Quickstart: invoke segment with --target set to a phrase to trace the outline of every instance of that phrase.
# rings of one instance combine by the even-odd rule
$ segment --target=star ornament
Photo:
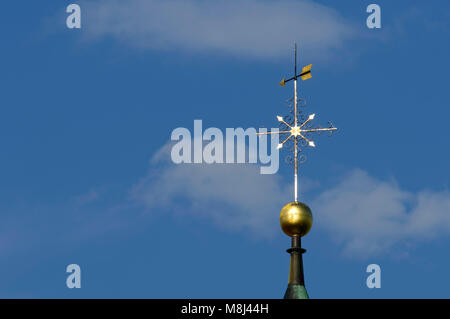
[[[307,133],[320,132],[326,132],[324,131],[332,132],[338,129],[332,126],[328,128],[309,128],[305,125],[314,120],[316,114],[311,114],[303,123],[297,124],[292,123],[290,124],[285,121],[282,116],[277,116],[277,120],[282,123],[285,124],[288,130],[286,130],[271,132],[257,133],[257,135],[261,135],[278,134],[286,136],[282,142],[278,144],[277,149],[281,149],[286,142],[290,140],[294,140],[298,142],[302,140],[306,141],[308,146],[312,147],[316,146],[314,142],[306,137]]]

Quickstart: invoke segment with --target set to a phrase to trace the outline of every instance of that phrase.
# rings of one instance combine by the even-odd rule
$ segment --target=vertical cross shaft
[[[297,144],[298,142],[296,137],[294,140],[294,201],[297,202],[298,200],[298,151],[297,147],[299,146]],[[297,45],[295,43],[295,52],[294,83],[294,124],[296,128],[298,123],[297,114]]]

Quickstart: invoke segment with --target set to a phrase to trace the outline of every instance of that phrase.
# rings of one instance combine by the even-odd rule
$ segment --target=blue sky
[[[202,119],[204,127],[270,127],[276,124],[275,115],[286,111],[283,101],[290,97],[293,89],[277,86],[282,76],[292,75],[292,42],[300,43],[300,65],[313,63],[313,78],[302,84],[301,94],[308,102],[308,112],[317,113],[317,122],[325,125],[329,119],[341,130],[331,138],[316,138],[317,149],[310,150],[301,175],[301,199],[310,205],[315,219],[312,231],[303,239],[306,285],[311,298],[448,298],[450,226],[448,110],[449,38],[450,5],[444,1],[377,1],[382,10],[382,29],[370,30],[365,26],[367,1],[233,1],[208,3],[196,0],[167,2],[134,0],[126,1],[82,1],[82,30],[67,30],[65,7],[72,2],[38,1],[24,5],[20,1],[4,3],[1,20],[0,99],[0,298],[280,298],[286,289],[289,261],[289,239],[279,230],[278,213],[286,202],[285,189],[291,190],[292,169],[282,162],[278,175],[261,176],[252,165],[201,166],[173,166],[165,160],[153,157],[169,142],[172,130],[179,126],[192,129],[194,119]],[[382,288],[371,290],[365,286],[366,268],[372,262],[382,266]],[[74,263],[82,266],[82,289],[67,289],[65,266]],[[200,178],[209,178],[215,187],[203,188]]]

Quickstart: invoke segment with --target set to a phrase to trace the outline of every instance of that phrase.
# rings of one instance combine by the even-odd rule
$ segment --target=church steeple
[[[288,287],[284,296],[285,299],[305,299],[309,298],[304,281],[303,262],[302,255],[307,251],[301,247],[301,237],[305,236],[310,230],[312,226],[313,218],[310,208],[305,204],[298,201],[298,177],[299,165],[304,163],[306,156],[298,154],[306,147],[316,147],[315,143],[311,139],[312,133],[332,133],[338,129],[331,124],[326,128],[314,127],[312,123],[316,114],[311,114],[306,118],[302,112],[301,108],[304,101],[297,96],[297,79],[306,80],[312,78],[311,69],[312,65],[303,67],[301,73],[297,75],[297,47],[295,44],[294,58],[295,62],[294,67],[294,76],[288,79],[283,78],[279,85],[285,87],[286,83],[292,81],[294,82],[294,93],[293,102],[288,106],[291,108],[290,113],[287,117],[277,116],[280,126],[279,130],[261,133],[256,134],[261,135],[279,134],[282,138],[282,142],[278,146],[279,150],[287,143],[291,144],[290,148],[294,153],[290,160],[294,167],[294,202],[289,203],[282,208],[280,215],[280,224],[282,229],[287,235],[291,237],[292,245],[287,251],[291,255]]]
[[[301,247],[301,238],[297,236],[292,238],[292,247],[286,251],[291,254],[290,261],[290,265],[288,285],[287,289],[284,296],[284,299],[309,299],[304,280],[303,262],[302,255],[307,251]]]

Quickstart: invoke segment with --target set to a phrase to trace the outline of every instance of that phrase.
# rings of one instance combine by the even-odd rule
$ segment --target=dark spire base
[[[285,293],[284,298],[285,299],[309,299],[309,296],[304,285],[296,284],[288,284],[288,287]]]
[[[301,247],[301,238],[296,236],[297,237],[292,237],[292,243],[291,247],[286,251],[291,255],[290,262],[290,266],[288,286],[283,299],[309,299],[309,297],[305,287],[303,269],[303,264],[302,255],[307,251]]]

